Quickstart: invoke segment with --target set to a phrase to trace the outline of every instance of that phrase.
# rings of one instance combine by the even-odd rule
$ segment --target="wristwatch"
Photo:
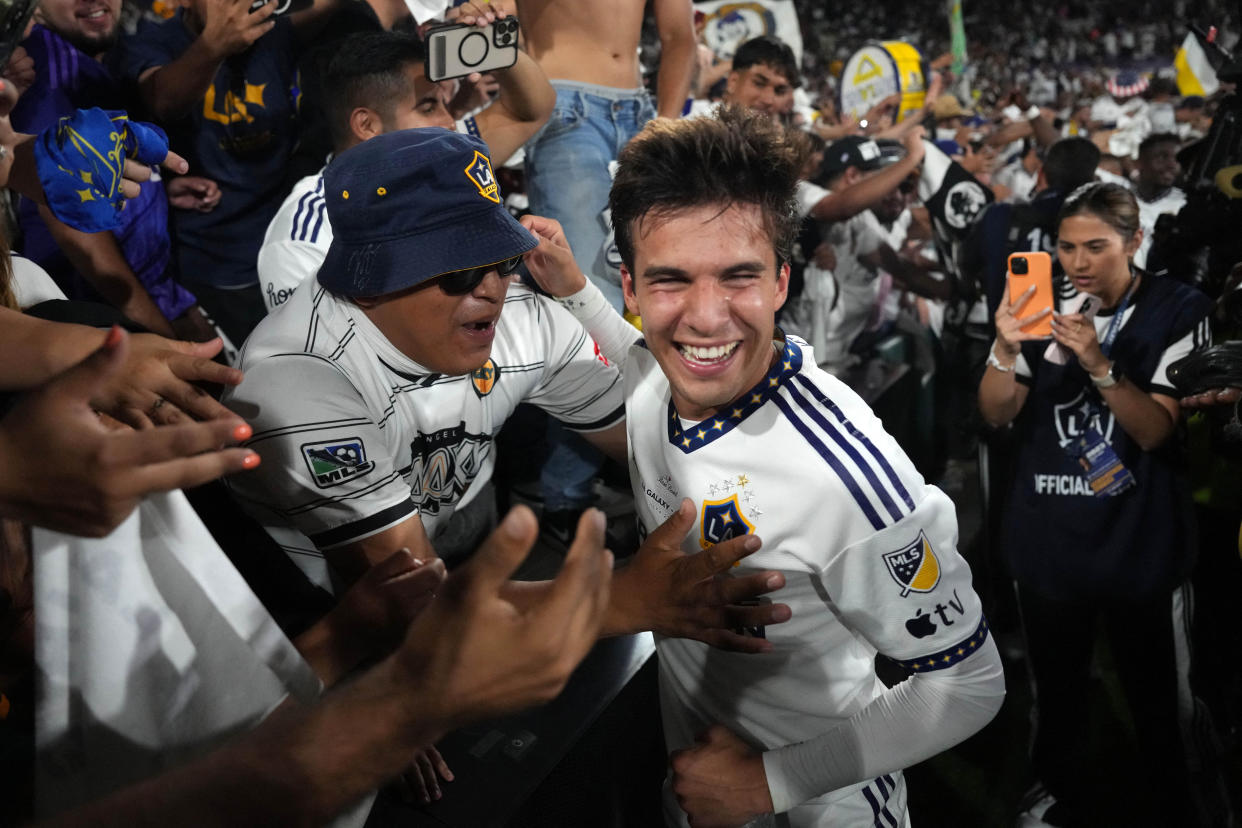
[[[1099,389],[1107,389],[1116,386],[1121,379],[1122,375],[1115,362],[1110,362],[1107,372],[1102,376],[1098,376],[1091,375],[1090,378],[1095,387]]]

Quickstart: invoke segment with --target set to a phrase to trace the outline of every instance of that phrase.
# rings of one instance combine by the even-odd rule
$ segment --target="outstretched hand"
[[[124,372],[131,349],[129,336],[114,326],[101,348],[39,389],[28,392],[0,422],[0,514],[46,528],[84,536],[103,537],[119,524],[146,494],[202,484],[224,474],[255,468],[260,457],[249,449],[224,447],[250,437],[250,427],[235,416],[203,423],[188,422],[144,432],[108,429],[92,408],[92,401]]]
[[[616,574],[613,603],[615,629],[610,625],[610,633],[649,630],[669,636],[695,639],[722,649],[751,653],[767,652],[772,645],[765,639],[746,636],[735,630],[786,622],[792,614],[785,604],[746,606],[743,602],[785,587],[784,575],[772,570],[732,578],[726,574],[738,561],[758,550],[762,543],[756,535],[744,535],[722,542],[695,554],[685,554],[680,545],[694,524],[696,513],[692,500],[683,499],[677,511],[649,535],[630,563]]]
[[[236,415],[195,384],[201,382],[223,385],[238,385],[242,378],[242,371],[212,361],[223,345],[219,338],[206,342],[194,343],[171,340],[152,334],[136,334],[128,338],[130,343],[120,369],[108,373],[93,388],[90,402],[96,409],[136,428],[188,423],[193,420],[236,420]]]
[[[604,549],[604,516],[591,508],[584,513],[559,575],[538,599],[520,607],[503,597],[504,587],[533,545],[539,531],[532,511],[520,506],[511,510],[470,560],[450,574],[429,606],[416,618],[390,665],[400,681],[419,688],[419,714],[450,729],[466,721],[508,713],[554,699],[596,640],[608,602],[612,571],[612,554]]]

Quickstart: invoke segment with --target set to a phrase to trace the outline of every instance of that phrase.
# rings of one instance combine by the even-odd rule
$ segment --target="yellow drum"
[[[892,94],[898,93],[902,96],[896,120],[922,109],[925,103],[927,74],[922,56],[914,46],[902,41],[885,41],[868,44],[857,51],[846,61],[841,77],[839,100],[841,114],[861,118],[876,104]]]

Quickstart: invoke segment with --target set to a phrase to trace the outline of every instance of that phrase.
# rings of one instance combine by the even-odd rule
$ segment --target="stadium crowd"
[[[954,54],[945,2],[795,3],[801,54],[773,33],[743,32],[718,55],[705,35],[719,3],[549,0],[40,0],[0,74],[0,179],[10,197],[0,263],[0,458],[0,752],[6,824],[365,824],[379,788],[398,778],[425,804],[452,795],[453,772],[434,745],[453,729],[554,700],[599,638],[654,633],[668,771],[664,790],[638,791],[670,825],[910,825],[906,770],[973,737],[1008,705],[1030,705],[1028,793],[1006,806],[1006,825],[1233,825],[1242,743],[1242,649],[1230,608],[1241,584],[1240,366],[1225,345],[1238,328],[1242,249],[1229,230],[1242,162],[1230,52],[1240,41],[1236,10],[1209,0],[1068,0],[1046,9],[964,0],[965,52]],[[1090,709],[1103,653],[1132,723],[1136,773],[1117,812],[1095,794],[1092,769],[1123,764],[1118,745],[1092,743]],[[850,111],[845,66],[858,49],[881,40],[915,47],[921,76]],[[459,47],[482,32],[505,61],[475,73]],[[528,555],[552,561],[546,580],[513,577]],[[1019,699],[1005,681],[1016,671],[1031,681]],[[500,37],[518,20],[520,47]]]

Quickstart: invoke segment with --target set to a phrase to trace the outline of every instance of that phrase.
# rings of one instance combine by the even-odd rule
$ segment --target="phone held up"
[[[484,73],[513,66],[517,59],[519,25],[516,17],[505,17],[483,27],[460,24],[450,24],[433,28],[427,32],[427,78],[433,82],[464,76],[474,73]]]
[[[1037,321],[1021,327],[1022,332],[1043,337],[1052,337],[1051,311],[1055,309],[1051,270],[1051,256],[1045,252],[1016,252],[1008,257],[1008,277],[1009,301],[1013,303],[1034,285],[1035,292],[1018,313],[1021,319],[1031,317],[1046,309],[1050,311]]]

